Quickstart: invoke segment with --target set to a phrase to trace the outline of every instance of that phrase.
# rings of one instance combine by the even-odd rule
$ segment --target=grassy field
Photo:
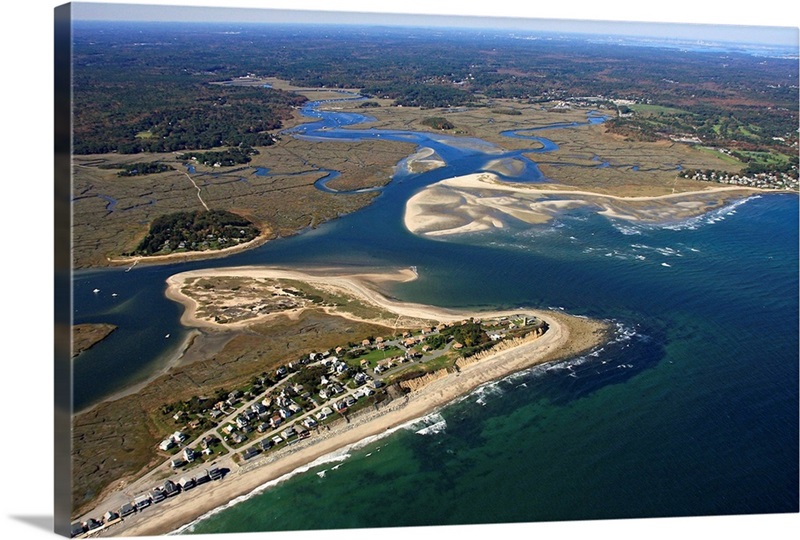
[[[647,104],[632,104],[628,107],[633,111],[639,114],[647,115],[670,114],[691,114],[690,111],[671,107]]]

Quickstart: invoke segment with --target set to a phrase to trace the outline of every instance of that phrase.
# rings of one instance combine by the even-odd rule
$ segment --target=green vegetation
[[[169,171],[175,169],[171,166],[163,163],[155,162],[136,162],[136,163],[116,165],[108,165],[100,166],[100,168],[107,169],[123,169],[116,175],[120,177],[126,177],[141,176]]]
[[[491,110],[493,113],[512,116],[520,116],[523,114],[520,110],[512,108],[492,108]]]
[[[259,152],[251,147],[237,147],[228,149],[221,151],[197,152],[190,152],[182,154],[184,159],[196,161],[207,166],[232,166],[236,164],[243,164],[251,161],[251,157]]]
[[[345,355],[344,359],[351,367],[360,368],[362,361],[367,361],[370,368],[374,369],[378,362],[381,360],[398,356],[401,356],[405,353],[400,349],[396,347],[391,347],[383,350],[377,349],[372,350],[364,354],[357,354],[351,357]]]
[[[196,251],[229,247],[252,240],[259,235],[259,230],[247,219],[224,210],[179,212],[161,216],[152,223],[148,234],[132,254],[137,255],[167,254],[179,250],[192,250]]]
[[[380,107],[380,103],[373,101],[367,101],[362,103],[358,106],[361,108],[375,108]]]
[[[731,154],[747,165],[743,171],[746,174],[771,173],[786,173],[797,179],[798,173],[798,155],[790,156],[768,151],[735,151]]]
[[[455,127],[451,122],[444,118],[440,117],[431,117],[423,120],[420,122],[424,125],[438,130],[451,130],[455,128]]]

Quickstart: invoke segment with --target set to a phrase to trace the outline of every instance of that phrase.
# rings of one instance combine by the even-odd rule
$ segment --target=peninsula
[[[348,274],[334,268],[299,270],[257,267],[192,270],[168,278],[167,296],[185,306],[182,324],[210,331],[235,328],[242,331],[271,319],[299,320],[307,311],[322,311],[345,322],[368,322],[385,329],[385,336],[360,336],[327,351],[309,351],[301,358],[259,376],[246,389],[234,389],[195,408],[182,408],[181,403],[165,404],[165,411],[180,419],[181,426],[161,443],[161,463],[109,493],[78,520],[87,522],[109,512],[112,517],[96,535],[148,535],[168,533],[233,500],[331,453],[410,424],[481,385],[541,363],[574,357],[604,342],[610,328],[605,323],[557,312],[524,309],[475,313],[391,300],[378,288],[417,278],[411,269],[373,270]],[[207,481],[210,470],[221,481]]]

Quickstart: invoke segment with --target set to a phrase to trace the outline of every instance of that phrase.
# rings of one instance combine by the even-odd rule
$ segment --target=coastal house
[[[271,448],[273,444],[271,440],[269,439],[262,439],[259,443],[259,445],[262,451],[265,451]]]
[[[208,470],[208,474],[212,481],[213,480],[217,480],[222,478],[223,476],[222,472],[217,467]]]
[[[193,462],[196,456],[196,455],[193,449],[188,447],[184,449],[183,455],[185,460],[189,463]]]
[[[119,513],[109,510],[108,509],[103,516],[103,520],[105,524],[107,524],[118,519],[120,517]]]
[[[186,491],[195,487],[195,482],[194,478],[189,478],[183,477],[178,481],[178,485],[179,485],[182,491]]]
[[[261,452],[256,448],[252,446],[251,446],[242,453],[242,456],[244,460],[248,460],[258,455]]]
[[[182,432],[180,431],[175,431],[172,436],[172,440],[176,443],[174,444],[179,444],[183,443],[186,439],[186,435]]]
[[[284,440],[288,440],[288,439],[296,434],[295,428],[291,426],[282,431],[281,434]]]
[[[71,524],[71,533],[70,533],[72,537],[80,535],[86,532],[86,528],[82,522],[75,522]]]
[[[90,518],[85,522],[85,526],[87,531],[91,531],[100,528],[103,524],[93,518]]]
[[[151,504],[151,497],[149,493],[145,493],[138,496],[134,498],[134,504],[137,510],[141,510],[145,508]]]
[[[151,499],[154,504],[158,503],[166,499],[166,495],[164,493],[159,487],[153,489],[150,493]]]
[[[186,461],[180,457],[176,457],[171,460],[171,468],[176,469],[181,467],[185,465]]]
[[[165,496],[166,497],[171,497],[176,495],[180,492],[176,484],[170,480],[166,480],[163,485],[161,489]]]
[[[207,470],[205,470],[201,472],[201,473],[194,477],[195,485],[199,485],[203,484],[207,482],[211,479]]]
[[[136,509],[134,505],[129,502],[124,504],[120,507],[119,512],[120,516],[125,517],[132,514],[136,512]]]

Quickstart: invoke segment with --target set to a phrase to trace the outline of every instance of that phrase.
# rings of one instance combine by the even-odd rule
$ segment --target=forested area
[[[258,236],[259,230],[247,219],[224,210],[179,212],[158,217],[153,222],[147,235],[131,255],[167,254],[179,250],[191,250],[196,251],[229,247],[251,240]]]
[[[210,85],[249,73],[282,78],[302,87],[360,88],[369,96],[390,98],[398,105],[428,108],[492,105],[491,99],[512,98],[534,103],[588,96],[599,96],[680,109],[680,113],[636,114],[610,121],[608,129],[629,137],[647,141],[686,133],[712,143],[752,151],[770,150],[786,154],[797,140],[798,66],[796,60],[731,52],[703,52],[619,44],[585,36],[529,36],[484,30],[447,30],[276,25],[236,25],[236,29],[206,24],[121,24],[106,32],[110,23],[84,23],[76,27],[74,75],[75,87],[75,153],[201,150],[215,147],[266,146],[303,97],[269,88]]]

